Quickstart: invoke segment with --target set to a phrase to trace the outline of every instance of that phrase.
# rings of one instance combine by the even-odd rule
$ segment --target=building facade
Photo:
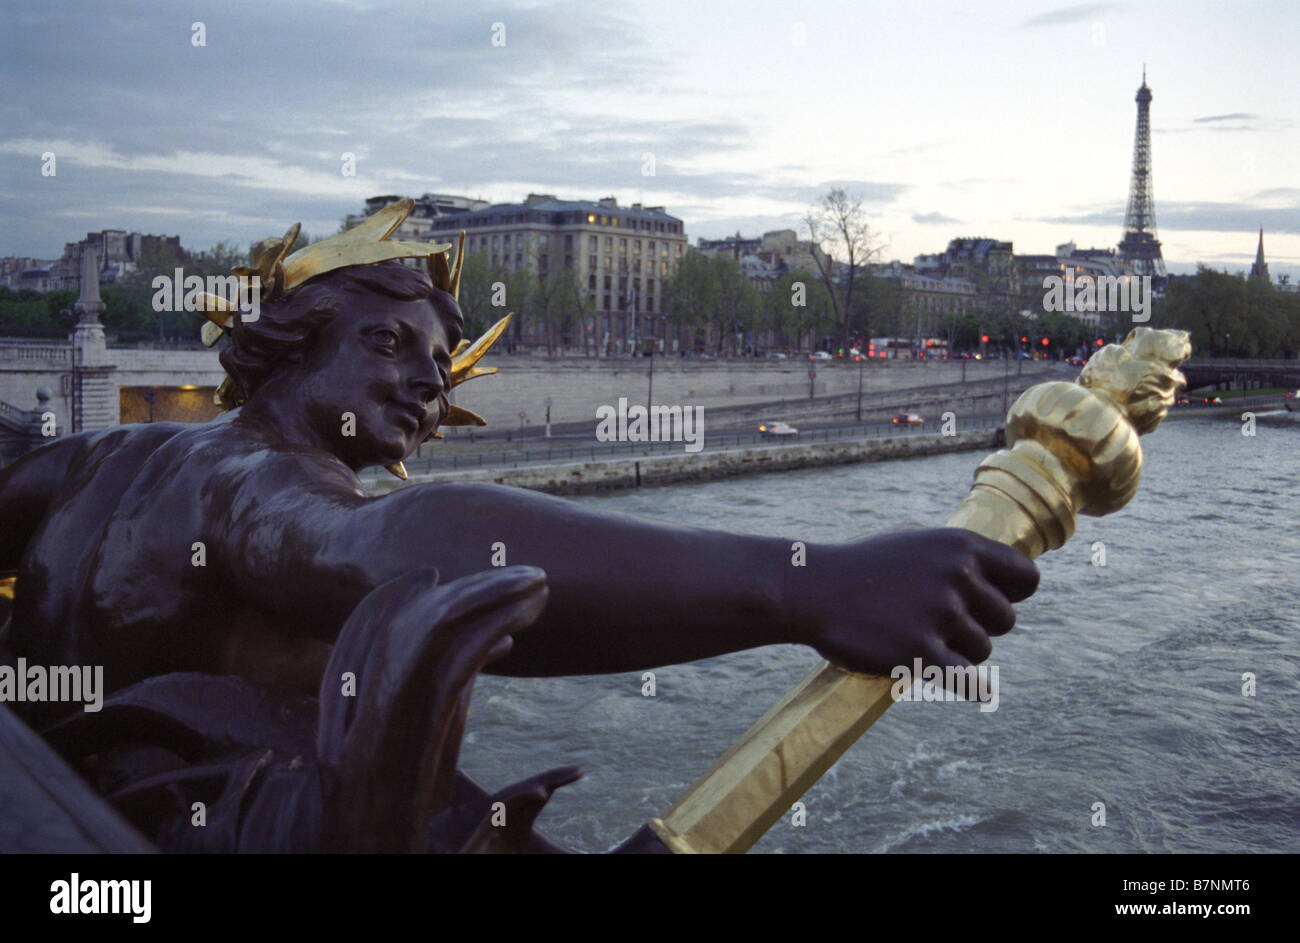
[[[147,259],[173,259],[181,262],[187,257],[178,236],[162,236],[112,229],[88,233],[85,239],[65,244],[63,255],[59,259],[48,261],[26,258],[0,258],[0,284],[13,289],[32,289],[40,292],[78,290],[80,286],[82,255],[89,249],[100,262],[99,276],[101,283],[111,283],[126,274],[135,270]]]
[[[924,327],[932,327],[936,321],[965,315],[976,311],[976,287],[969,279],[954,277],[942,277],[932,274],[923,274],[915,267],[896,261],[873,268],[872,276],[890,281],[897,287],[906,314],[919,315]]]
[[[409,218],[416,223],[403,238],[455,243],[459,230],[467,231],[466,253],[483,253],[497,272],[532,272],[541,278],[565,271],[571,272],[586,299],[589,323],[582,326],[592,343],[610,353],[628,352],[643,337],[664,335],[651,320],[663,317],[663,283],[673,274],[688,244],[682,220],[667,213],[663,206],[620,206],[613,196],[594,201],[562,200],[550,194],[531,194],[521,203],[491,204],[446,196],[433,214]],[[536,327],[524,319],[520,341],[537,344]],[[400,198],[385,196],[366,201],[368,214]]]
[[[413,198],[414,206],[412,211],[394,232],[393,237],[402,240],[410,239],[417,240],[434,228],[434,220],[439,217],[454,213],[475,211],[487,208],[491,203],[481,199],[445,194],[426,193],[418,198]],[[382,195],[366,199],[364,214],[346,216],[344,228],[349,230],[374,213],[404,198],[398,195]]]
[[[51,291],[54,277],[54,270],[57,260],[43,260],[26,257],[0,257],[0,285],[15,290],[27,289],[43,292]]]
[[[917,255],[913,263],[918,274],[945,279],[958,279],[968,281],[977,286],[984,286],[993,296],[1008,301],[1016,297],[1020,292],[1019,275],[1014,263],[1013,242],[980,237],[951,239],[945,252],[929,255]]]
[[[775,279],[792,272],[803,271],[814,273],[819,272],[818,259],[829,267],[831,259],[809,241],[800,239],[793,228],[766,232],[761,237],[749,238],[738,233],[734,236],[711,240],[701,238],[697,242],[697,250],[706,257],[727,256],[739,262],[744,273],[760,290],[766,290]]]

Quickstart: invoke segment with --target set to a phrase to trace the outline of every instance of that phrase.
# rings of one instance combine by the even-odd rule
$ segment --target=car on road
[[[1083,358],[1077,357],[1070,357],[1068,363],[1072,366],[1079,367],[1083,367],[1086,362]]]
[[[769,360],[780,361],[788,359],[786,353],[776,352],[769,352],[765,358]]]
[[[826,351],[818,351],[812,354],[812,359],[817,360],[832,360],[832,355]]]
[[[914,413],[899,413],[892,420],[893,424],[910,426],[923,424],[923,418]]]
[[[797,435],[798,431],[797,429],[784,422],[776,421],[766,421],[759,424],[758,431],[765,438],[792,436]]]

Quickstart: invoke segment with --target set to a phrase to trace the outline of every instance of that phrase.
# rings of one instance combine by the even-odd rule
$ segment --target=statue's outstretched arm
[[[502,674],[551,675],[621,671],[687,661],[774,643],[806,643],[844,667],[883,673],[916,657],[941,665],[981,662],[991,650],[988,636],[1008,631],[1015,620],[1011,605],[1035,589],[1038,571],[1022,554],[963,530],[920,531],[840,544],[818,544],[673,526],[587,510],[563,499],[489,484],[415,485],[372,500],[351,487],[290,474],[274,501],[236,501],[250,511],[236,528],[240,591],[265,609],[288,608],[318,637],[330,642],[353,606],[372,588],[413,568],[435,566],[444,582],[501,565],[536,565],[547,573],[550,600],[533,630],[520,638],[511,654],[487,669]]]

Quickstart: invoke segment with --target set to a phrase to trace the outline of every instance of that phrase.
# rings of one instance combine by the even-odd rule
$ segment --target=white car
[[[792,436],[797,435],[798,430],[784,422],[772,421],[768,421],[760,424],[758,430],[764,437],[787,436]]]
[[[817,351],[812,355],[812,359],[817,360],[833,360],[832,355],[826,351]]]

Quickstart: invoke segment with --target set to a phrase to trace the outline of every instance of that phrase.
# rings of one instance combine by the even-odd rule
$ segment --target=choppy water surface
[[[1169,422],[1146,439],[1143,487],[1129,507],[1106,519],[1084,518],[1068,546],[1039,560],[1043,575],[1039,593],[1019,606],[1019,626],[997,642],[990,664],[999,665],[1000,703],[997,712],[981,713],[975,703],[897,703],[806,796],[807,826],[779,822],[755,849],[770,852],[1095,852],[1300,851],[1300,415],[1262,414],[1255,438],[1242,437],[1238,422],[1201,418]],[[580,851],[604,851],[666,808],[752,723],[819,660],[810,649],[784,645],[657,670],[657,697],[642,697],[640,674],[554,679],[480,679],[461,766],[495,789],[549,767],[578,763],[587,777],[557,794],[539,821],[546,834]],[[967,453],[904,461],[839,467],[578,499],[588,506],[651,518],[814,541],[842,540],[891,530],[940,525],[967,490],[979,454]],[[1243,672],[1257,675],[1257,696],[1242,696]],[[1092,566],[1093,541],[1104,541],[1107,566]],[[1106,803],[1106,827],[1090,824],[1096,802]]]

